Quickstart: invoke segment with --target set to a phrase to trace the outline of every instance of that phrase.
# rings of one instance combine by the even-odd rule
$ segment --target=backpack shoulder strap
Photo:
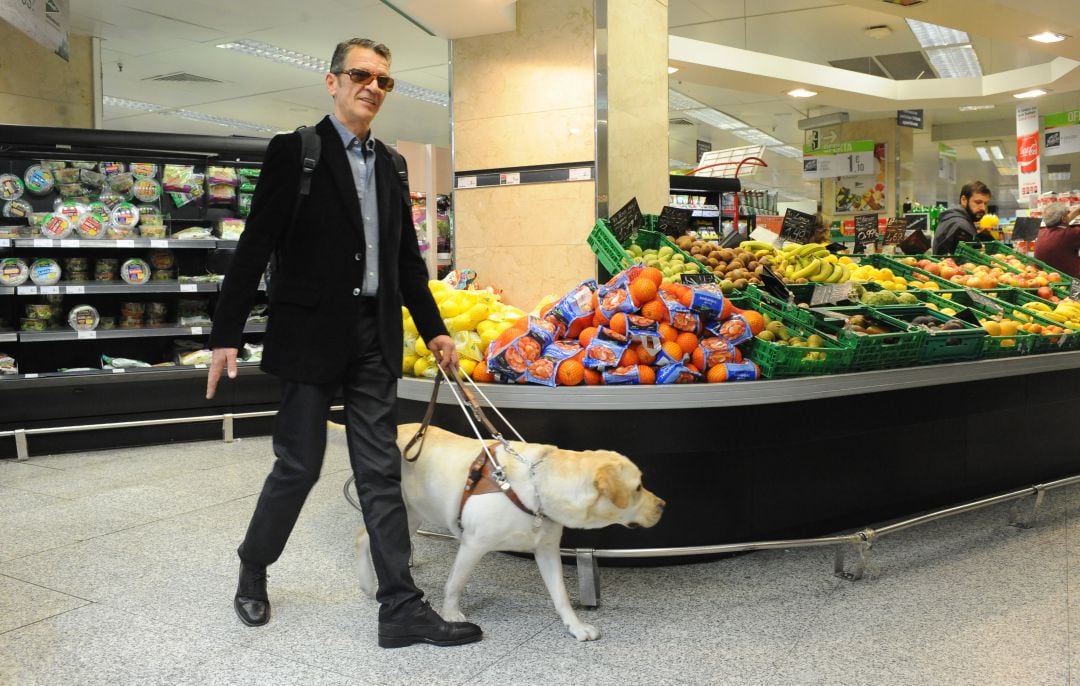
[[[301,154],[302,166],[298,192],[301,197],[309,195],[314,170],[317,165],[321,152],[321,140],[315,127],[305,126],[297,129],[301,139]],[[296,208],[300,208],[298,202]]]

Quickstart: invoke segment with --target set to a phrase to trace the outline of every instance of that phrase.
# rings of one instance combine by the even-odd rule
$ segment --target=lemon
[[[460,303],[460,301],[452,297],[447,297],[437,304],[441,317],[445,319],[453,318],[461,313],[462,309]]]
[[[427,357],[420,357],[414,362],[413,371],[413,375],[417,377],[423,377],[428,369],[430,365]]]
[[[490,312],[490,308],[485,303],[476,303],[469,308],[466,314],[474,327],[478,325],[482,321],[486,320]]]
[[[459,364],[462,371],[465,375],[471,376],[477,364],[477,361],[470,359],[467,358],[459,360]]]
[[[403,320],[403,329],[406,334],[416,335],[418,334],[418,330],[414,321],[412,317],[408,316]]]
[[[452,333],[455,332],[469,331],[473,329],[474,324],[467,313],[461,313],[451,318],[449,329]]]
[[[415,355],[403,355],[402,370],[403,374],[414,374],[415,364],[419,358]]]
[[[427,347],[423,340],[418,338],[415,345],[415,350],[417,355],[422,357],[427,356],[432,354],[430,350]]]
[[[480,346],[482,351],[487,351],[491,343],[498,338],[501,332],[495,328],[490,328],[480,335]]]
[[[478,334],[482,335],[486,332],[494,327],[495,323],[489,319],[485,319],[477,324],[475,329]]]

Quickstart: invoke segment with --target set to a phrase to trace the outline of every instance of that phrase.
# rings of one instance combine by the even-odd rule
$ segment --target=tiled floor
[[[532,562],[503,554],[486,557],[472,578],[463,610],[486,630],[483,643],[449,649],[418,646],[389,652],[376,647],[376,605],[357,590],[353,541],[358,514],[341,496],[348,473],[343,445],[332,437],[325,468],[282,559],[269,570],[274,621],[261,629],[242,626],[231,609],[237,564],[234,553],[271,460],[268,438],[249,439],[230,444],[213,442],[35,458],[27,462],[0,461],[0,684],[582,684],[1067,684],[1080,665],[1079,603],[1072,602],[1080,591],[1080,488],[1051,492],[1037,528],[1019,531],[1006,525],[1007,504],[882,538],[871,553],[868,579],[853,583],[831,577],[831,549],[760,552],[721,561],[665,568],[603,569],[601,608],[580,613],[605,633],[598,642],[577,643],[561,627]],[[437,606],[456,544],[420,536],[415,542],[415,576]],[[576,596],[576,573],[567,566],[568,586]]]

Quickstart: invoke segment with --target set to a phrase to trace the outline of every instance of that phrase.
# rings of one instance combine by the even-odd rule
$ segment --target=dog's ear
[[[626,508],[630,503],[630,491],[620,476],[619,466],[612,464],[605,464],[598,469],[594,483],[600,495],[608,497],[615,506],[620,509]]]

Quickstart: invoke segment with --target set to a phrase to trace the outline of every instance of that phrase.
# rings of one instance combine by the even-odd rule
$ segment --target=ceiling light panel
[[[160,105],[109,96],[103,96],[102,100],[103,106],[118,107],[150,113],[158,113],[190,120],[214,124],[223,127],[267,133],[275,132],[274,128],[252,122],[224,117],[191,110],[176,108],[171,108]]]
[[[793,159],[801,158],[803,155],[802,151],[790,145],[784,145],[780,146],[768,147],[769,151],[781,156]]]
[[[325,74],[330,70],[330,62],[307,54],[286,50],[274,45],[258,41],[245,39],[216,45],[217,47],[295,67],[316,73]],[[407,97],[447,107],[449,103],[449,94],[402,81],[397,79],[393,93]]]
[[[1040,89],[1034,89],[1020,93],[1014,94],[1014,98],[1025,99],[1039,97],[1046,94],[1047,91]]]
[[[985,105],[968,105],[959,107],[959,111],[976,111],[994,109],[996,106],[992,104]]]
[[[982,145],[976,145],[975,149],[981,161],[990,162],[992,158],[989,151],[986,146]]]
[[[749,128],[747,124],[730,116],[711,108],[702,108],[700,109],[687,110],[682,113],[687,117],[722,130],[733,131]]]
[[[965,44],[970,42],[969,35],[965,32],[934,24],[907,18],[906,21],[915,37],[923,48],[927,48]]]
[[[982,73],[978,58],[973,48],[969,45],[932,49],[926,51],[928,58],[940,78],[958,78],[981,77]]]
[[[685,110],[706,108],[704,103],[699,102],[673,89],[669,89],[669,110]]]
[[[1027,36],[1030,40],[1042,43],[1056,43],[1065,40],[1068,36],[1061,34],[1048,31],[1045,31],[1038,34]]]
[[[817,96],[817,92],[802,88],[797,88],[787,92],[787,95],[798,98],[805,98]]]
[[[782,141],[757,129],[745,129],[732,132],[737,136],[751,143],[768,146],[780,146],[785,144]]]

